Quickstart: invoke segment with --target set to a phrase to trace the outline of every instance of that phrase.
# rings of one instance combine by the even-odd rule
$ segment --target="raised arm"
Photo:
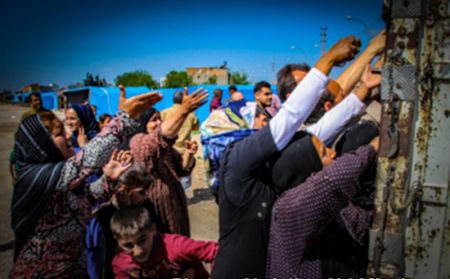
[[[121,110],[113,120],[95,137],[75,156],[67,160],[62,170],[56,189],[60,191],[70,190],[81,184],[85,178],[89,176],[93,171],[99,169],[108,162],[114,149],[117,147],[122,140],[130,137],[135,132],[139,125],[135,119],[146,109],[161,100],[162,96],[156,92],[153,92],[126,99],[124,87],[120,86],[121,92],[119,106]]]
[[[161,127],[161,134],[168,138],[174,138],[178,133],[184,122],[189,114],[201,106],[206,103],[208,95],[207,91],[200,88],[195,91],[190,95],[188,95],[188,88],[185,88],[183,97],[182,102],[177,111],[169,118],[162,122]]]
[[[280,110],[277,114],[270,122],[271,133],[278,150],[282,150],[288,143],[296,131],[300,126],[306,120],[313,110],[326,87],[328,80],[327,76],[335,64],[352,59],[359,51],[360,43],[359,39],[353,36],[349,36],[340,40],[325,54],[321,58],[295,89],[288,100],[283,104]]]
[[[354,62],[338,77],[336,81],[340,84],[343,90],[344,96],[350,93],[360,79],[364,69],[367,64],[371,62],[372,59],[383,51],[385,47],[386,36],[386,32],[387,31],[383,30],[372,40],[368,46]]]
[[[316,123],[308,127],[307,131],[317,137],[323,142],[328,143],[333,140],[338,133],[353,119],[363,113],[366,105],[363,103],[370,91],[372,89],[380,85],[381,81],[381,74],[372,74],[369,63],[367,64],[361,77],[360,86],[356,89],[354,93],[349,94],[345,99],[329,111],[325,113],[323,117]]]

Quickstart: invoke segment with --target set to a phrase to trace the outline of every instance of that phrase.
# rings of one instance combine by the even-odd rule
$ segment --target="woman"
[[[182,102],[176,113],[161,124],[159,112],[155,110],[149,110],[143,113],[140,119],[141,127],[145,127],[146,132],[135,135],[130,141],[130,149],[135,163],[144,167],[155,179],[152,187],[148,189],[147,194],[148,198],[152,204],[150,211],[155,213],[155,223],[157,224],[158,230],[164,233],[175,233],[189,236],[190,232],[189,217],[187,207],[186,195],[180,181],[180,177],[190,175],[191,172],[195,165],[194,155],[198,147],[195,141],[186,141],[186,151],[182,156],[176,149],[172,147],[175,142],[177,134],[187,116],[196,109],[203,105],[208,93],[200,88],[189,97],[185,88]]]
[[[11,272],[12,278],[87,278],[85,265],[83,241],[86,224],[90,217],[90,199],[102,197],[109,189],[103,187],[106,178],[115,179],[126,169],[114,160],[103,169],[104,175],[99,183],[91,184],[90,191],[83,191],[79,186],[93,171],[107,163],[113,150],[123,138],[129,138],[139,126],[135,120],[145,109],[161,99],[161,95],[154,92],[126,99],[124,88],[121,86],[120,106],[122,110],[101,133],[88,144],[75,156],[67,141],[62,123],[52,112],[45,112],[28,118],[21,123],[16,134],[15,148],[18,162],[21,168],[14,189],[11,212],[12,226],[16,237],[15,260]]]
[[[86,105],[72,104],[67,110],[65,115],[66,117],[65,124],[69,131],[72,134],[71,139],[72,145],[78,152],[78,149],[83,148],[91,139],[95,137],[100,130],[99,125],[97,122],[90,106]]]
[[[326,273],[332,277],[341,277],[339,267],[346,267],[343,263],[335,261],[336,266],[332,266],[325,261],[321,246],[322,235],[325,229],[333,220],[340,219],[345,226],[349,235],[356,241],[361,242],[369,226],[370,214],[349,202],[360,190],[359,182],[361,176],[373,162],[378,148],[378,138],[373,139],[370,144],[359,147],[356,151],[343,155],[334,161],[332,156],[322,156],[328,152],[325,146],[313,138],[304,137],[299,141],[304,141],[300,148],[291,144],[282,152],[281,159],[274,163],[279,169],[275,174],[279,175],[282,166],[292,165],[290,169],[285,169],[288,174],[292,174],[295,168],[299,175],[290,175],[288,179],[277,179],[277,185],[281,186],[280,190],[282,194],[276,201],[272,211],[272,218],[268,253],[266,278],[322,278],[324,264],[328,269]],[[309,169],[302,168],[314,161],[316,166]],[[307,142],[311,142],[314,147],[307,148]],[[319,172],[306,179],[314,170]],[[346,275],[350,272],[353,270],[345,270]],[[299,186],[288,189],[295,184]],[[357,274],[349,274],[350,277]]]

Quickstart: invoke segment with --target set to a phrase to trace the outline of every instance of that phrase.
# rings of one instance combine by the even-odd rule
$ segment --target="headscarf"
[[[140,125],[135,134],[142,133],[147,134],[147,124],[148,122],[154,114],[158,112],[159,111],[154,108],[149,108],[140,115],[138,121]],[[122,150],[130,150],[130,143],[131,137],[124,141],[119,145],[119,149]]]
[[[286,147],[272,162],[272,178],[276,192],[280,194],[284,191],[302,183],[312,174],[321,170],[322,166],[321,160],[311,140],[312,138],[310,134],[302,131],[296,133],[290,142]]]
[[[372,139],[379,135],[379,129],[376,123],[372,121],[364,121],[353,126],[347,130],[335,141],[334,148],[339,156],[350,151],[356,150],[360,146],[370,143]]]
[[[90,140],[95,137],[100,130],[98,122],[97,122],[93,113],[89,105],[72,104],[70,107],[74,109],[78,116],[80,120],[82,126],[84,127],[86,136]],[[72,136],[71,142],[74,147],[79,147],[77,140],[78,131],[76,131]]]
[[[14,149],[16,153],[16,159],[20,169],[14,188],[11,209],[11,224],[15,234],[16,243],[15,250],[15,256],[16,258],[29,235],[33,230],[37,222],[46,209],[59,179],[61,170],[65,162],[64,158],[54,143],[50,134],[42,122],[39,115],[37,114],[27,118],[20,124],[15,136],[15,144]]]

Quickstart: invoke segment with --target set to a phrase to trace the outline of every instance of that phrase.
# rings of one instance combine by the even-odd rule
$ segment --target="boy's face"
[[[142,230],[136,234],[128,236],[122,236],[116,239],[119,246],[123,251],[131,256],[138,263],[142,264],[146,262],[149,258],[153,247],[154,237],[156,234],[156,227],[154,223],[150,229]]]

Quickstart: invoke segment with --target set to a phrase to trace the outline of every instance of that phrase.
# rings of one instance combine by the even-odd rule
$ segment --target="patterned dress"
[[[309,178],[302,184],[283,193],[277,200],[273,208],[267,262],[266,278],[322,278],[320,251],[320,235],[330,222],[340,215],[343,219],[349,232],[354,238],[359,239],[369,226],[366,216],[360,216],[360,213],[347,203],[359,190],[359,177],[376,156],[372,146],[362,146],[354,152],[346,154],[339,158],[331,165]]]
[[[190,227],[186,196],[180,181],[179,177],[190,175],[191,170],[187,170],[183,169],[181,155],[169,144],[165,138],[160,135],[160,130],[158,129],[150,134],[145,134],[141,133],[134,136],[130,142],[130,149],[135,163],[143,165],[152,174],[155,179],[153,185],[149,188],[147,193],[151,206],[150,211],[155,214],[155,222],[159,232],[179,234],[186,236],[190,236]]]
[[[137,128],[137,122],[128,117],[125,113],[119,112],[117,116],[94,138],[75,156],[67,160],[62,169],[54,192],[44,213],[38,221],[33,231],[26,240],[15,261],[10,276],[14,278],[87,278],[86,267],[84,240],[86,226],[91,217],[91,211],[92,201],[106,196],[109,189],[104,189],[103,179],[98,179],[99,183],[90,184],[90,189],[82,189],[83,181],[95,170],[107,163],[114,148],[116,148],[123,138],[129,137]]]

